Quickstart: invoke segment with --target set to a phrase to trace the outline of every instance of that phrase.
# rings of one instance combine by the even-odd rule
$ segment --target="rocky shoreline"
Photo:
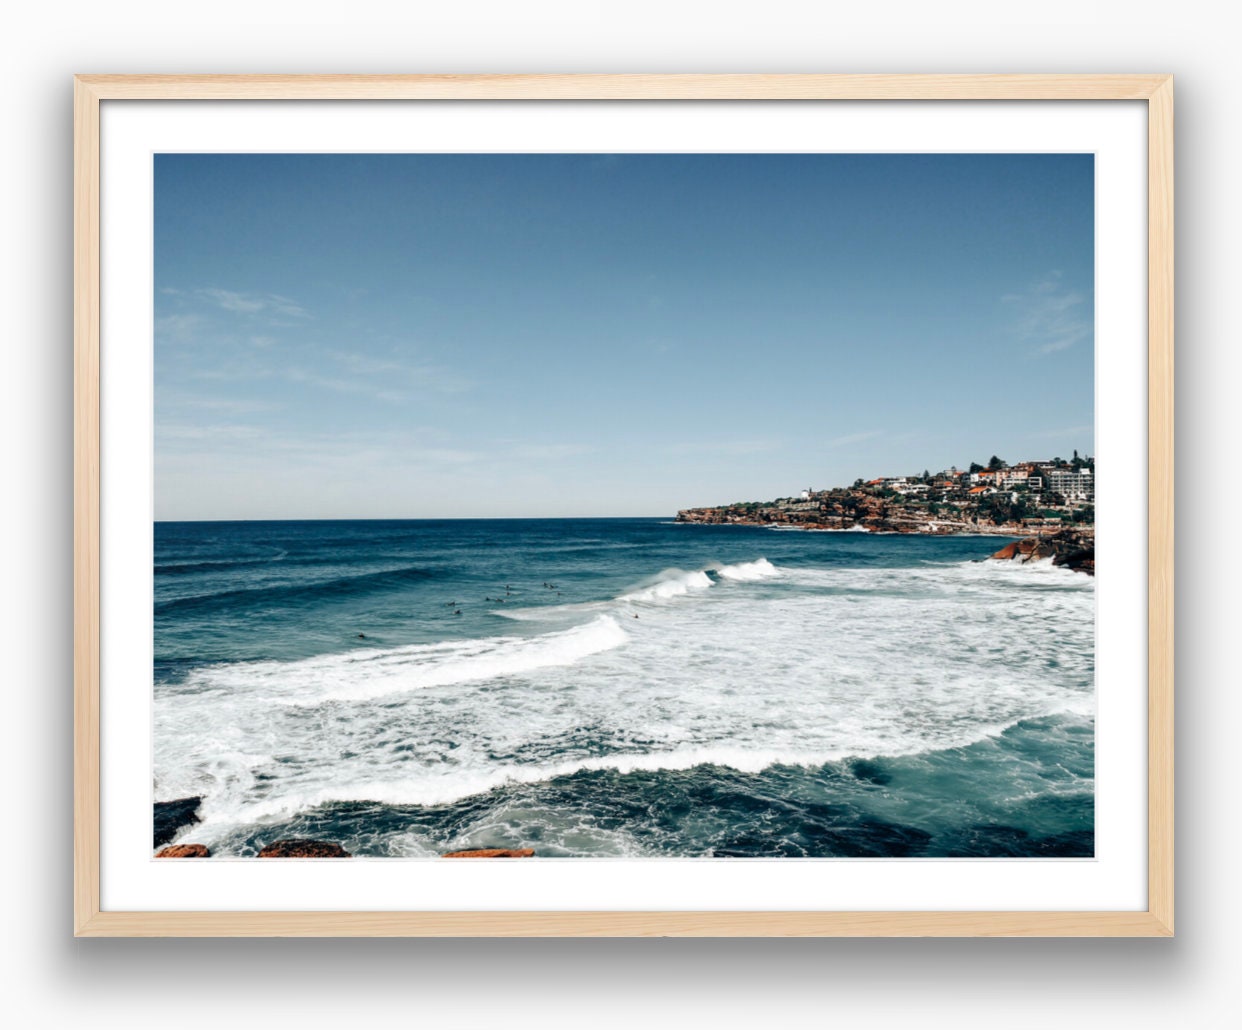
[[[1054,565],[1094,576],[1094,529],[1063,530],[1049,535],[1026,537],[1011,543],[991,555],[991,560],[1008,560],[1022,563],[1051,558]]]
[[[991,555],[992,559],[1025,562],[1052,557],[1054,564],[1094,576],[1094,525],[1064,528],[1059,525],[1032,526],[1029,521],[1000,523],[954,520],[912,514],[906,509],[894,509],[878,499],[865,497],[851,515],[768,506],[733,505],[721,508],[687,509],[678,512],[676,522],[685,524],[746,526],[814,532],[854,532],[938,536],[963,535],[1017,537],[1013,542]]]
[[[184,828],[199,822],[197,811],[203,799],[201,795],[164,802],[155,802],[153,808],[153,847],[158,848],[168,843]]]
[[[859,514],[849,515],[770,508],[747,510],[734,507],[680,510],[674,520],[681,524],[750,526],[791,530],[946,536],[961,535],[1028,536],[1034,529],[1052,533],[1062,530],[1060,524],[1035,527],[1029,522],[994,522],[931,517],[887,510],[880,504],[863,508]]]
[[[212,853],[205,845],[198,843],[168,844],[176,835],[186,828],[200,822],[197,812],[204,796],[193,796],[165,802],[154,802],[153,807],[153,848],[158,849],[153,857],[161,859],[210,858]],[[259,851],[258,858],[351,858],[351,854],[334,842],[309,839],[279,839],[268,844]],[[489,848],[444,853],[442,858],[525,858],[534,856],[534,849],[515,849]]]

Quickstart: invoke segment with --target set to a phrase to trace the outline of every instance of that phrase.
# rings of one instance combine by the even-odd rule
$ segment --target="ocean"
[[[1085,857],[1094,853],[1094,579],[1049,564],[984,561],[1007,540],[995,537],[931,537],[678,524],[654,519],[614,519],[155,523],[154,531],[153,801],[201,795],[200,823],[181,830],[176,841],[203,843],[219,858],[252,856],[273,840],[297,837],[333,841],[358,857],[423,858],[473,848],[532,848],[538,857],[666,858]]]

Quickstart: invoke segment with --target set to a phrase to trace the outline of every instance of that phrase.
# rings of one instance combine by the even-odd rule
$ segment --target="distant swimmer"
[[[357,636],[358,639],[366,639],[365,634],[361,633],[358,633]]]
[[[636,619],[640,618],[639,617],[638,613],[634,613],[633,617]]]
[[[461,610],[455,610],[454,614],[459,616],[462,614]]]

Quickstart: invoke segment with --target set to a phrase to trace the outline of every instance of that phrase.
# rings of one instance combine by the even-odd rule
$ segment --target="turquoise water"
[[[1004,542],[995,538],[937,538],[679,525],[660,519],[159,523],[155,527],[154,800],[203,794],[202,823],[180,834],[222,856],[247,856],[278,837],[308,836],[332,840],[359,856],[424,857],[464,848],[529,847],[545,857],[936,857],[1091,856],[1094,848],[1094,581],[1059,568],[980,561]]]

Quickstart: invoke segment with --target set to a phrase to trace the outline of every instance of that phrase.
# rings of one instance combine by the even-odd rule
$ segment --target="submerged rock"
[[[534,849],[476,849],[447,853],[441,856],[445,858],[519,858],[534,857]]]
[[[199,822],[197,811],[203,796],[193,796],[165,802],[155,802],[153,806],[153,847],[158,848],[172,840],[177,833],[185,827]]]
[[[323,841],[304,839],[286,839],[276,841],[263,848],[259,853],[258,858],[347,858],[352,856],[337,844]]]
[[[159,851],[154,857],[158,858],[210,858],[209,848],[201,844],[193,843],[168,846]]]

